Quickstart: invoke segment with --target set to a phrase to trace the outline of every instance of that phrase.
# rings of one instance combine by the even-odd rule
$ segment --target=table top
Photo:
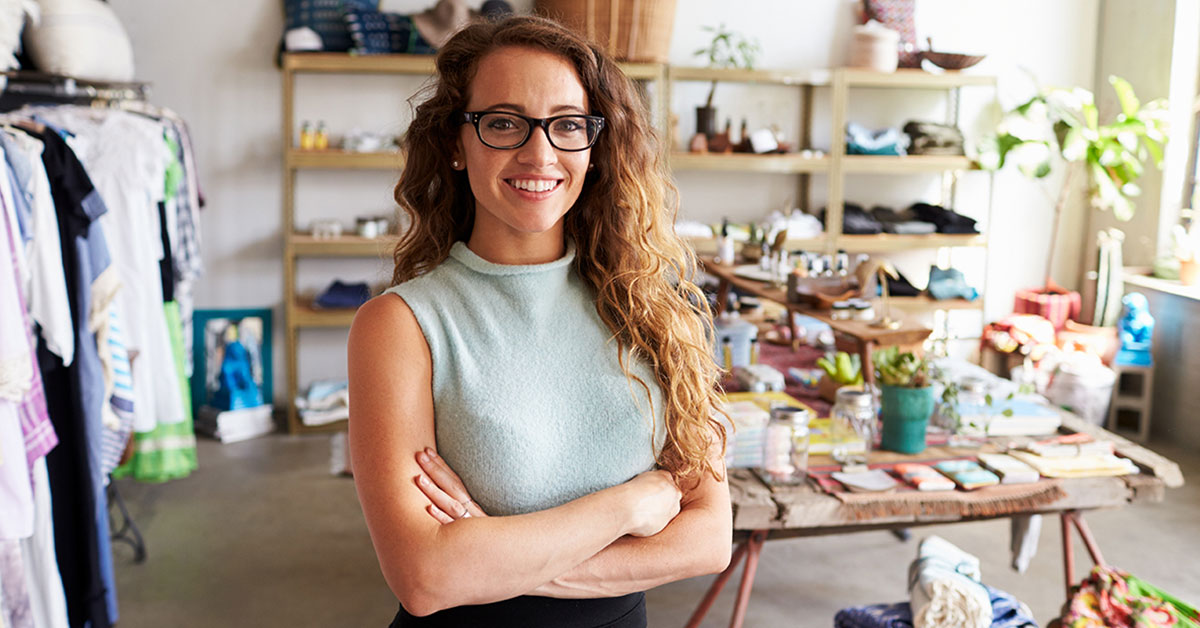
[[[734,532],[741,536],[753,530],[768,530],[771,538],[818,535],[877,529],[916,527],[922,525],[1005,517],[1021,514],[1047,513],[1123,506],[1130,503],[1161,501],[1166,488],[1181,486],[1184,480],[1177,464],[1137,444],[1064,412],[1062,432],[1085,432],[1097,439],[1113,441],[1117,453],[1133,461],[1142,470],[1140,474],[1118,477],[1099,477],[1054,480],[1058,488],[1052,500],[1024,504],[1017,500],[1005,502],[983,514],[966,509],[959,511],[914,503],[911,508],[896,508],[894,501],[889,508],[870,509],[870,498],[857,494],[858,504],[848,504],[810,484],[792,487],[769,487],[750,469],[730,469],[729,479],[734,515]],[[965,450],[963,455],[971,455],[972,450]]]
[[[874,327],[868,322],[856,320],[832,320],[828,311],[815,309],[803,304],[788,303],[786,289],[782,287],[774,287],[766,282],[740,277],[734,274],[736,266],[717,263],[711,260],[701,260],[701,264],[706,272],[744,292],[784,305],[791,311],[807,315],[827,323],[835,332],[848,335],[865,342],[873,342],[881,346],[913,344],[924,340],[932,331],[928,328],[912,322],[902,321],[899,328],[893,329]]]

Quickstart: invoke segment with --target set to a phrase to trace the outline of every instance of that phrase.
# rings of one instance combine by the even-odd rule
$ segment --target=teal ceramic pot
[[[882,385],[881,411],[883,428],[881,445],[882,449],[908,454],[921,453],[925,448],[926,427],[934,408],[934,400],[932,387],[912,388]]]

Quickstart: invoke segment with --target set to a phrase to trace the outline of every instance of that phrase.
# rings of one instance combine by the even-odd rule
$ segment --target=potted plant
[[[709,67],[715,69],[730,68],[753,69],[761,49],[757,41],[748,39],[742,35],[730,30],[723,24],[716,27],[706,26],[701,29],[712,34],[710,44],[695,51],[693,55],[706,60]],[[713,106],[713,99],[718,81],[713,79],[704,105],[696,108],[696,132],[710,138],[717,133],[716,112]]]
[[[835,403],[837,390],[847,386],[854,388],[861,389],[863,385],[863,375],[861,369],[861,358],[856,354],[852,355],[845,352],[831,352],[817,359],[816,363],[825,373],[818,382],[818,394],[820,398],[830,403]]]
[[[921,453],[924,449],[926,428],[934,407],[934,399],[928,364],[925,359],[911,352],[900,352],[898,347],[892,346],[874,353],[872,358],[878,380],[881,385],[882,449],[909,454]]]
[[[1088,182],[1088,198],[1093,209],[1112,210],[1117,220],[1128,221],[1136,210],[1132,198],[1140,194],[1136,181],[1144,171],[1143,162],[1150,158],[1161,169],[1166,135],[1167,103],[1161,99],[1141,105],[1128,81],[1111,75],[1110,80],[1122,110],[1111,123],[1101,124],[1092,92],[1081,88],[1053,88],[1040,90],[1038,94],[1005,114],[998,125],[996,135],[981,142],[977,158],[982,168],[995,171],[1012,162],[1025,176],[1040,179],[1049,175],[1058,162],[1067,169],[1056,199],[1044,285],[1031,296],[1067,294],[1052,280],[1051,273],[1061,216],[1076,177],[1082,174]],[[1077,312],[1079,298],[1076,293],[1073,298]]]

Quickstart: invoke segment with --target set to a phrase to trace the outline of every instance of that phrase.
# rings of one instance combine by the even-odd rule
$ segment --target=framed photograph
[[[224,364],[226,375],[230,370],[229,361],[236,358],[243,372],[248,372],[264,402],[269,405],[273,400],[272,346],[272,310],[268,308],[256,309],[196,309],[193,318],[193,371],[190,382],[194,411],[201,406],[220,406],[217,397],[222,394],[222,368]],[[235,342],[241,347],[232,347]]]

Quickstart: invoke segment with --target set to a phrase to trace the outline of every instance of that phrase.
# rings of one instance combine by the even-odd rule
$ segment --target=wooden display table
[[[848,502],[809,484],[792,487],[769,487],[750,469],[730,469],[729,482],[733,512],[734,541],[738,543],[728,568],[718,576],[686,626],[698,626],[723,587],[743,560],[745,564],[730,626],[734,628],[742,625],[754,579],[757,562],[766,540],[888,529],[903,529],[926,525],[965,522],[1032,514],[1060,514],[1063,539],[1064,573],[1068,589],[1075,581],[1070,529],[1074,525],[1095,563],[1104,563],[1100,551],[1081,514],[1090,509],[1122,507],[1132,503],[1162,501],[1165,489],[1183,485],[1183,477],[1177,464],[1145,448],[1064,412],[1061,433],[1090,433],[1095,439],[1114,441],[1116,453],[1133,461],[1142,472],[1122,477],[1099,477],[1053,480],[1051,497],[1039,500],[999,499],[988,502],[983,510],[967,502],[958,513],[954,508],[933,508],[915,501],[908,509],[887,494],[880,495],[873,509],[869,496]],[[884,462],[898,455],[890,452],[871,452],[871,463]],[[912,459],[925,460],[947,452],[932,449]],[[976,449],[949,452],[971,455]],[[813,466],[824,463],[814,456]]]
[[[835,343],[839,349],[861,354],[864,378],[869,385],[875,384],[871,358],[873,351],[878,348],[896,345],[912,345],[924,341],[933,330],[911,322],[902,322],[897,329],[876,328],[869,322],[854,320],[833,320],[827,311],[814,309],[806,305],[787,302],[786,288],[773,287],[766,282],[740,277],[734,274],[735,267],[705,259],[700,259],[704,271],[718,279],[720,283],[718,290],[718,312],[724,312],[730,287],[780,304],[786,307],[790,313],[797,313],[812,317],[828,324],[835,334]],[[789,327],[795,339],[794,320],[789,316]]]

